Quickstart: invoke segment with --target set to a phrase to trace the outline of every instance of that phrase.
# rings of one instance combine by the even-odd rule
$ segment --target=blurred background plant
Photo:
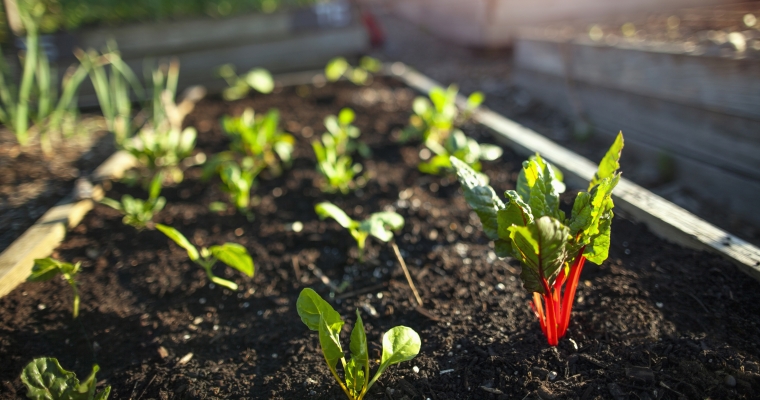
[[[271,93],[275,84],[272,76],[266,69],[260,68],[254,68],[242,76],[237,75],[234,64],[226,64],[221,66],[217,70],[217,74],[226,81],[229,87],[224,89],[222,95],[225,100],[230,101],[241,99],[248,95],[250,88],[264,94]]]

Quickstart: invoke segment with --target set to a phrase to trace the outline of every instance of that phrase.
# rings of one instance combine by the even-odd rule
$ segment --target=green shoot
[[[456,104],[458,89],[456,85],[451,85],[445,90],[439,87],[433,88],[429,94],[429,99],[422,97],[417,97],[413,103],[413,110],[414,114],[410,117],[409,124],[402,134],[402,141],[407,141],[420,138],[423,142],[433,142],[442,144],[455,127],[459,126],[468,120],[472,113],[483,101],[485,96],[480,92],[474,92],[468,97],[466,106],[461,114]]]
[[[94,365],[91,373],[84,381],[79,382],[74,372],[64,370],[56,358],[37,358],[26,365],[21,375],[21,380],[27,388],[27,398],[35,400],[107,400],[112,387],[108,386],[102,391],[96,393],[96,374],[99,370],[99,365]]]
[[[138,230],[142,230],[152,223],[153,216],[162,210],[166,203],[166,199],[160,195],[162,181],[163,177],[161,173],[157,173],[154,177],[150,184],[149,197],[147,200],[137,199],[128,194],[122,195],[121,202],[108,198],[103,198],[100,202],[105,205],[120,211],[124,214],[123,223],[134,227]]]
[[[352,67],[344,57],[337,57],[328,62],[325,68],[325,76],[329,81],[334,82],[344,77],[353,83],[360,86],[369,85],[372,81],[372,74],[382,71],[382,62],[372,57],[365,56],[360,59],[359,67]]]
[[[217,70],[218,75],[225,79],[229,87],[225,89],[222,94],[224,99],[228,101],[232,101],[241,99],[248,95],[251,88],[263,94],[267,94],[273,91],[275,84],[271,74],[266,69],[260,68],[256,68],[251,70],[241,77],[237,75],[233,64],[226,64],[219,67]]]
[[[492,161],[498,159],[503,153],[502,148],[498,146],[489,144],[482,144],[473,139],[468,137],[460,129],[454,129],[450,135],[445,139],[443,145],[433,141],[424,142],[434,155],[430,160],[419,164],[418,168],[421,172],[431,174],[438,174],[451,169],[450,157],[454,157],[464,162],[476,171],[481,171],[481,161]]]
[[[189,126],[183,130],[169,128],[160,132],[147,129],[143,129],[131,140],[124,142],[123,148],[134,156],[142,166],[146,168],[151,177],[161,172],[173,182],[178,183],[182,181],[184,176],[180,164],[193,153],[197,134],[195,128]]]
[[[418,355],[421,345],[420,337],[413,329],[403,326],[397,326],[392,328],[383,335],[383,350],[379,366],[373,378],[369,381],[370,371],[369,351],[364,326],[358,310],[356,310],[357,319],[350,336],[350,347],[351,358],[347,362],[340,341],[340,332],[343,326],[344,322],[336,311],[312,289],[307,288],[302,290],[297,301],[297,311],[303,323],[311,330],[319,332],[319,340],[325,360],[334,378],[350,400],[362,400],[370,389],[380,376],[389,366],[411,360]],[[338,375],[337,366],[339,360],[344,370],[344,380]]]
[[[65,279],[71,287],[73,292],[73,299],[72,312],[73,318],[77,318],[79,313],[80,298],[75,278],[80,270],[80,263],[72,264],[56,260],[49,257],[42,259],[35,259],[31,274],[26,280],[32,282],[41,282],[48,281],[59,275]]]
[[[368,236],[372,236],[384,242],[390,241],[393,237],[393,231],[401,229],[404,225],[404,219],[400,214],[393,212],[378,212],[371,215],[363,221],[357,221],[352,219],[340,208],[329,202],[323,202],[315,205],[315,210],[321,220],[330,217],[337,221],[343,228],[348,229],[354,239],[356,240],[359,251],[359,257],[362,261]]]
[[[328,131],[322,135],[321,141],[317,140],[311,141],[317,160],[317,169],[325,179],[321,189],[326,192],[334,192],[339,191],[345,194],[355,187],[354,177],[361,171],[361,164],[354,164],[349,154],[358,149],[360,153],[366,157],[370,155],[371,151],[364,143],[357,143],[352,140],[360,136],[360,130],[351,124],[355,118],[355,114],[351,109],[343,108],[337,117],[332,115],[326,117],[324,123]]]
[[[290,165],[295,140],[293,136],[284,132],[279,129],[279,113],[276,109],[272,109],[262,116],[256,116],[251,108],[245,110],[241,116],[236,118],[225,116],[222,120],[223,127],[232,140],[231,149],[240,155],[252,157],[255,169],[267,169],[275,176],[279,176],[282,172],[284,166]]]
[[[238,290],[238,285],[231,281],[219,277],[213,274],[212,268],[218,260],[250,277],[254,276],[254,263],[248,252],[243,246],[233,243],[226,243],[222,245],[215,245],[208,248],[203,247],[199,250],[188,241],[186,237],[177,230],[172,227],[160,224],[156,224],[156,228],[181,247],[186,250],[189,258],[195,263],[203,268],[207,276],[212,282],[216,284],[234,291]]]

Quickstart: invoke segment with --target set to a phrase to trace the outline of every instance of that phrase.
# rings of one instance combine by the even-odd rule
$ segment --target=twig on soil
[[[301,282],[301,273],[297,257],[293,256],[291,259],[295,274],[296,280],[297,282]]]
[[[335,292],[340,293],[341,291],[338,286],[333,283],[315,264],[312,263],[308,265],[309,270],[326,285]]]
[[[708,314],[711,314],[710,310],[700,301],[698,297],[697,297],[691,293],[685,292],[681,292],[684,293],[685,293],[694,299]]]
[[[136,400],[138,400],[143,397],[147,389],[152,383],[155,379],[156,378],[156,374],[154,373],[152,377],[148,383],[143,389],[140,395],[141,396],[138,396]]]
[[[680,392],[675,390],[670,387],[662,381],[660,381],[659,384],[660,386],[673,392],[680,396],[685,396]]]
[[[399,262],[403,270],[409,285],[415,297],[417,302],[420,307],[424,304],[413,282],[410,274],[397,246],[394,241],[392,246]]]

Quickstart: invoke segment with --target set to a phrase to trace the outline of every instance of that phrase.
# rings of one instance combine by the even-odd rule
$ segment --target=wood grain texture
[[[699,250],[705,250],[719,254],[731,260],[744,272],[760,281],[760,249],[745,241],[710,224],[680,207],[623,178],[613,193],[616,206],[628,213],[636,220],[645,224],[655,233],[666,240]],[[562,170],[570,185],[585,187],[596,171],[598,165],[537,133],[483,107],[474,114],[475,120],[493,130],[496,139],[509,146],[523,155],[528,156],[538,152]],[[394,73],[409,85],[425,94],[432,88],[440,84],[408,68],[397,66]],[[460,105],[465,103],[465,98],[460,95],[458,99]]]

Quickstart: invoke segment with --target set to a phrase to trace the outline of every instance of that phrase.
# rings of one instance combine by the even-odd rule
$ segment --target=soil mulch
[[[0,253],[4,250],[50,208],[73,190],[75,180],[91,171],[99,165],[112,153],[114,148],[112,138],[101,130],[93,130],[92,135],[78,135],[55,142],[52,154],[44,155],[37,140],[23,148],[19,146],[14,135],[7,129],[1,129],[0,134],[0,224],[3,228],[0,234]],[[81,124],[81,131],[89,131],[95,126],[93,122],[86,118]]]
[[[36,356],[56,356],[64,366],[85,377],[94,363],[100,364],[99,383],[113,385],[113,399],[203,399],[207,398],[338,399],[344,397],[325,366],[316,335],[302,324],[294,306],[300,290],[310,286],[327,298],[348,322],[342,340],[346,347],[355,308],[362,312],[373,358],[380,359],[382,333],[395,325],[406,325],[419,332],[423,342],[419,357],[388,369],[371,391],[367,399],[703,399],[751,399],[760,395],[760,285],[718,256],[683,248],[658,239],[643,226],[620,215],[614,219],[610,257],[602,266],[585,266],[570,328],[556,349],[547,346],[518,277],[519,265],[513,259],[498,260],[452,177],[422,175],[416,169],[419,145],[399,145],[393,138],[406,123],[414,93],[393,80],[378,80],[367,88],[341,83],[318,88],[303,86],[227,104],[218,99],[203,99],[188,120],[199,129],[199,148],[209,154],[223,149],[227,142],[217,122],[223,114],[239,114],[248,105],[262,113],[272,106],[280,109],[284,127],[298,137],[294,166],[282,176],[261,180],[256,190],[255,220],[251,222],[231,211],[219,214],[208,211],[209,203],[227,199],[215,183],[199,182],[200,170],[189,170],[183,184],[163,190],[169,204],[155,220],[179,228],[194,244],[206,246],[232,240],[245,246],[255,258],[256,275],[251,281],[218,265],[214,272],[240,283],[236,293],[209,284],[202,269],[190,263],[185,253],[157,231],[138,231],[122,224],[119,213],[99,205],[71,232],[54,256],[85,266],[79,277],[82,305],[79,320],[70,319],[71,293],[65,282],[25,283],[0,300],[0,399],[17,399],[26,393],[18,377],[23,366]],[[357,124],[375,156],[361,161],[370,178],[366,187],[347,196],[325,195],[313,186],[317,176],[309,141],[323,131],[322,119],[344,107],[357,110]],[[390,247],[370,238],[366,263],[359,263],[352,238],[335,221],[319,221],[312,206],[323,200],[333,201],[357,220],[379,210],[397,210],[407,223],[395,237],[424,301],[424,309],[418,308]],[[497,191],[513,188],[521,158],[507,150],[503,158],[484,167]],[[116,198],[127,192],[145,197],[145,193],[116,183],[107,195]],[[349,285],[343,293],[334,293],[319,276]],[[489,140],[483,127],[467,126],[464,131],[480,140]],[[301,233],[289,228],[295,220],[304,223]],[[569,209],[573,192],[562,199]]]

